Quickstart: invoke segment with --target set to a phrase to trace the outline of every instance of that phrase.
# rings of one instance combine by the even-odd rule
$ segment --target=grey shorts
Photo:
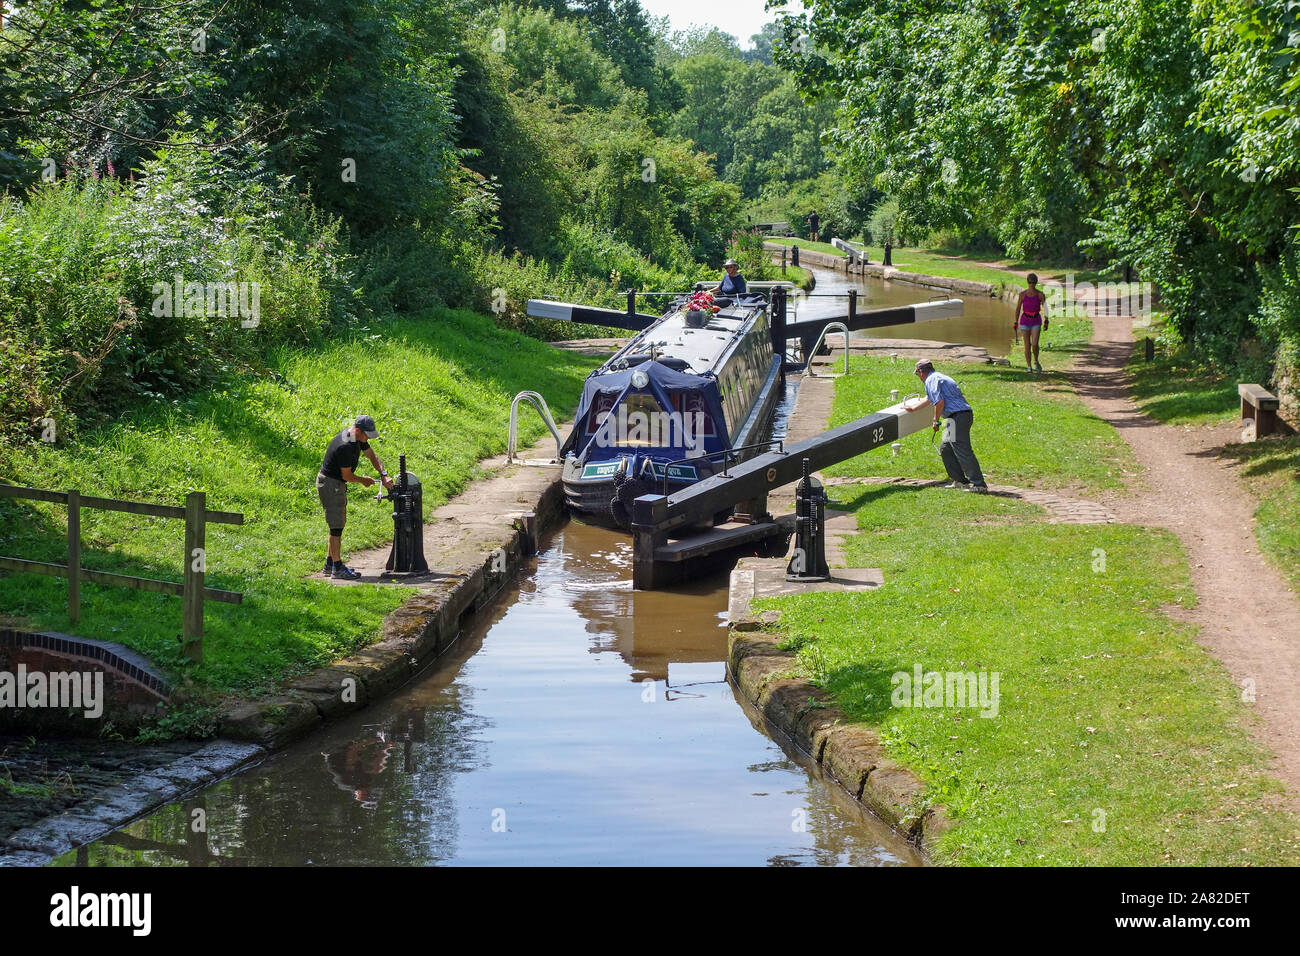
[[[324,510],[328,528],[343,528],[346,521],[347,497],[345,483],[341,480],[328,477],[319,472],[316,481],[316,486],[320,500]]]

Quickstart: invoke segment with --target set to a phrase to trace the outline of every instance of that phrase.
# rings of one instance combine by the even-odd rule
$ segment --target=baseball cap
[[[375,439],[379,437],[375,420],[370,415],[360,415],[355,422],[355,427],[364,432],[368,440]]]
[[[926,358],[918,359],[913,372],[919,372],[925,368],[933,369],[932,361]]]

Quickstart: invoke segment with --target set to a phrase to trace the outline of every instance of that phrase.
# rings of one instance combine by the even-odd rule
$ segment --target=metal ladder
[[[810,377],[817,377],[813,367],[813,361],[823,344],[828,333],[837,329],[843,332],[844,336],[844,375],[849,374],[849,332],[845,323],[839,322],[831,322],[824,327],[815,344],[805,358],[806,364],[806,374]],[[825,377],[838,377],[837,375],[831,374]]]
[[[558,464],[561,459],[562,440],[544,397],[535,391],[526,390],[518,392],[512,401],[510,412],[507,459],[508,464],[536,465],[537,466]],[[546,460],[516,459],[518,432],[518,408],[520,401],[526,399],[533,405],[541,416],[556,442],[556,454],[554,459]]]

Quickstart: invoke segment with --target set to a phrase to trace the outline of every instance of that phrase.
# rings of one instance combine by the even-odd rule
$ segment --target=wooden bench
[[[1260,385],[1241,383],[1238,387],[1241,404],[1241,418],[1247,441],[1275,433],[1278,429],[1278,417],[1279,399]]]

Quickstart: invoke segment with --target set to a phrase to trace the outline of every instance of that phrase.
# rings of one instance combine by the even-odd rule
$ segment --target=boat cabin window
[[[709,413],[703,395],[696,389],[686,391],[670,391],[670,396],[674,412],[679,414],[683,429],[690,429],[693,436],[698,421],[701,430],[698,437],[712,437],[716,434],[713,419]],[[695,415],[701,416],[698,420]]]
[[[641,392],[630,392],[625,395],[621,408],[617,412],[618,420],[613,424],[610,434],[610,444],[616,447],[643,447],[662,444],[664,440],[662,433],[663,409],[653,394]]]

